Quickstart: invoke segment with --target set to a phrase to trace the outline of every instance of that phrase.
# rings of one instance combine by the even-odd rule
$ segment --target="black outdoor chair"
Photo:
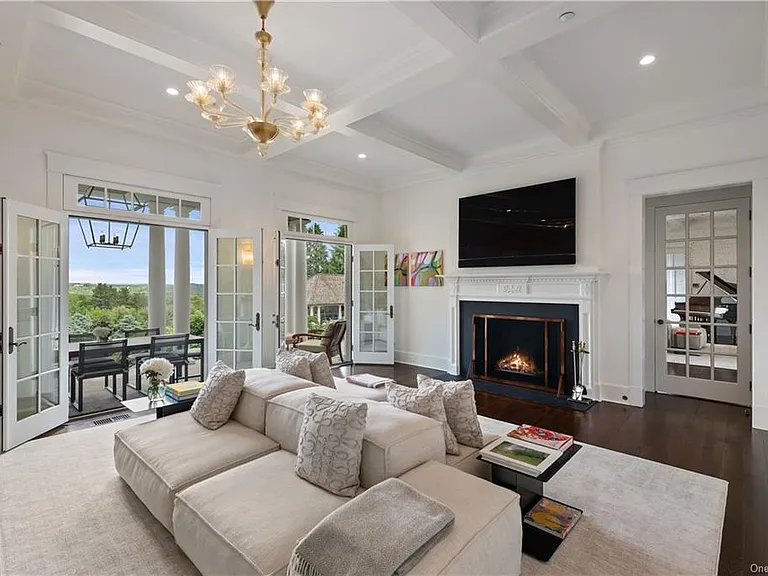
[[[77,410],[82,413],[83,407],[83,381],[87,379],[104,377],[105,387],[109,386],[109,376],[112,376],[112,393],[117,397],[117,376],[122,375],[122,400],[127,398],[128,369],[127,352],[127,340],[117,340],[108,342],[80,342],[79,347],[78,361],[70,368],[70,398],[74,404],[75,398],[75,389],[77,383]]]
[[[141,363],[145,360],[151,358],[164,358],[173,364],[175,371],[175,375],[171,377],[171,381],[180,381],[183,373],[184,381],[188,380],[189,374],[189,333],[181,334],[162,335],[152,336],[149,354],[136,359],[136,374],[137,390],[140,390],[140,381],[141,377],[140,370]]]

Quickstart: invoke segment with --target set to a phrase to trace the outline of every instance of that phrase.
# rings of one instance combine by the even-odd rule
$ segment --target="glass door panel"
[[[214,363],[219,360],[235,369],[244,369],[261,366],[261,235],[255,236],[251,234],[214,231],[209,237],[209,255],[210,277],[216,279],[211,284],[209,298],[209,316],[215,320],[210,323],[209,340],[212,344],[209,358]]]
[[[660,208],[656,210],[656,240],[657,346],[660,356],[657,368],[657,390],[743,404],[749,404],[748,374],[741,372],[751,351],[737,344],[747,336],[750,308],[748,199],[686,205],[676,208]]]
[[[354,294],[355,324],[353,348],[353,358],[356,363],[373,363],[390,364],[394,363],[394,292],[391,280],[394,263],[394,247],[387,245],[364,246],[357,245],[353,259],[354,279]]]
[[[66,340],[66,323],[62,319],[66,310],[66,298],[62,299],[62,282],[68,282],[66,269],[67,239],[66,216],[62,213],[9,201],[3,199],[3,288],[5,312],[3,330],[3,421],[2,447],[7,450],[68,420],[67,389],[67,360],[59,343]]]

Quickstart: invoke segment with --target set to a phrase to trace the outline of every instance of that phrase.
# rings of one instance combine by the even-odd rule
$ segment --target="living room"
[[[208,66],[225,63],[238,73],[232,101],[251,111],[262,105],[257,58],[260,7],[250,3],[5,3],[0,6],[0,151],[5,214],[57,220],[89,216],[68,196],[73,178],[203,200],[202,229],[207,233],[205,350],[208,369],[228,354],[253,361],[233,368],[274,368],[281,348],[326,346],[309,331],[345,319],[342,356],[331,355],[336,380],[368,373],[416,388],[418,374],[449,381],[472,379],[480,423],[529,424],[572,436],[582,448],[545,489],[585,514],[548,564],[524,554],[520,574],[611,573],[611,567],[642,573],[739,573],[768,569],[759,523],[765,512],[768,476],[768,375],[758,356],[768,336],[768,296],[759,288],[768,271],[760,246],[768,245],[768,104],[765,3],[405,2],[275,3],[267,21],[274,63],[290,74],[291,93],[280,93],[276,110],[293,116],[319,103],[301,90],[316,87],[327,92],[327,125],[295,141],[281,137],[262,150],[243,124],[219,131],[186,94],[188,81],[209,78]],[[99,445],[98,478],[109,478],[109,505],[142,511],[138,522],[146,565],[127,563],[113,573],[222,573],[224,566],[189,564],[168,528],[116,474],[111,454],[114,431],[156,412],[115,412],[70,422],[68,359],[61,358],[59,403],[36,423],[9,421],[18,390],[3,381],[0,483],[10,487],[0,498],[0,568],[19,575],[45,572],[20,541],[51,519],[39,507],[36,523],[5,507],[14,500],[38,507],[25,487],[43,488],[33,471],[65,474],[68,462]],[[573,264],[487,267],[462,265],[462,199],[501,193],[520,194],[537,186],[573,180]],[[538,305],[527,316],[562,320],[567,314],[542,312],[548,306],[572,306],[575,315],[558,360],[563,388],[543,393],[482,378],[475,362],[475,347],[461,320],[477,302],[513,306],[508,313],[481,309],[474,314],[518,316],[516,304]],[[638,541],[652,552],[633,549],[631,530],[613,540],[598,528],[608,525],[617,535],[628,523],[604,515],[618,500],[571,496],[595,478],[579,462],[602,455],[600,475],[615,466],[639,498],[684,485],[703,492],[691,503],[718,510],[695,524],[699,546],[683,540],[682,550],[652,539]],[[222,320],[216,242],[246,237],[254,246],[239,271],[253,272],[252,307],[229,328],[255,330],[244,342],[217,348]],[[280,273],[289,267],[310,279],[295,247],[323,242],[343,253],[345,281],[331,303],[314,298]],[[440,253],[440,268],[432,283],[396,285],[394,256]],[[386,268],[371,267],[372,278],[385,278],[381,306],[361,299],[361,252],[386,253]],[[100,516],[96,491],[66,521],[90,523],[89,534],[97,523],[125,521],[125,510],[108,521]],[[637,530],[675,541],[668,520],[641,519]],[[4,301],[5,370],[14,351],[8,303]],[[51,567],[66,546],[60,542],[37,556]],[[678,249],[689,258],[706,243],[706,262],[677,263]],[[67,337],[67,297],[61,292],[59,337]],[[643,507],[625,497],[616,514],[639,514]],[[296,219],[324,223],[320,233],[291,225]],[[74,440],[89,429],[103,433],[91,446]],[[678,236],[663,222],[682,214],[684,231]],[[632,558],[623,564],[604,549],[612,544]],[[592,403],[569,401],[578,382]],[[724,232],[717,227],[725,213],[738,215]],[[73,495],[63,489],[50,497],[57,506]],[[136,217],[136,223],[174,226],[172,222]],[[595,537],[599,545],[577,554],[574,550]],[[82,571],[95,574],[111,565],[95,563]],[[77,571],[64,560],[52,574]],[[738,256],[723,255],[730,242],[738,243]],[[339,311],[320,322],[322,305]],[[16,272],[6,266],[3,293]],[[365,330],[362,311],[377,319]],[[706,213],[703,235],[692,230]],[[93,425],[123,414],[125,421]],[[60,462],[52,452],[71,450]],[[42,467],[24,468],[28,458]]]

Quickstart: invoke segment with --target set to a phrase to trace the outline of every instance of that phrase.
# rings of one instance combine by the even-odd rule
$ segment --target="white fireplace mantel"
[[[494,275],[474,274],[448,275],[443,277],[449,290],[449,324],[451,332],[449,359],[450,372],[457,376],[460,371],[460,301],[551,303],[556,304],[576,304],[579,309],[579,338],[586,343],[590,354],[586,355],[583,365],[583,382],[587,387],[589,396],[599,400],[600,396],[598,371],[597,328],[597,300],[599,287],[606,275],[594,270],[567,270],[569,271],[511,273]]]

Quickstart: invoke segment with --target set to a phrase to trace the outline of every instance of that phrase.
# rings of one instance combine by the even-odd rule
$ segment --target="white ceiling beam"
[[[3,44],[0,48],[0,76],[3,80],[0,84],[0,98],[7,100],[13,99],[17,93],[20,76],[25,66],[26,56],[29,48],[31,3],[17,3],[0,3],[0,40]]]
[[[351,128],[367,136],[414,154],[452,171],[459,172],[465,168],[466,164],[465,159],[458,155],[447,151],[438,146],[427,143],[415,136],[411,136],[399,128],[395,127],[390,123],[372,117],[368,117],[351,126]]]

